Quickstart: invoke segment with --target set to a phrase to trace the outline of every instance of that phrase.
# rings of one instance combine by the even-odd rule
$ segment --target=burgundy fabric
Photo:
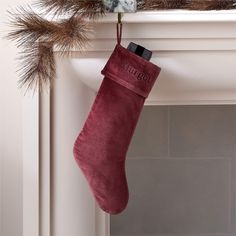
[[[83,128],[76,140],[74,146],[74,156],[76,161],[86,178],[96,200],[99,206],[106,212],[112,214],[117,214],[124,210],[128,202],[129,195],[127,181],[125,171],[125,161],[127,150],[129,145],[145,100],[153,86],[159,74],[161,69],[157,66],[147,61],[117,44],[110,58],[102,71],[104,78]]]

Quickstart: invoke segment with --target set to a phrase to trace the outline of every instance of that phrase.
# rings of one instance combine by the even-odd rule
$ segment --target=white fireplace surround
[[[100,72],[115,45],[115,26],[117,15],[109,14],[96,23],[94,37],[86,52],[74,51],[72,59],[67,60],[74,72],[69,76],[75,76],[79,79],[78,87],[74,87],[71,79],[62,79],[60,74],[62,69],[58,69],[58,77],[52,91],[41,95],[29,96],[24,97],[24,107],[23,128],[24,132],[23,153],[23,236],[61,236],[60,230],[62,226],[70,236],[80,235],[87,236],[110,236],[109,229],[109,216],[97,208],[86,186],[82,175],[77,179],[68,179],[59,184],[81,185],[79,190],[74,192],[79,195],[84,195],[83,201],[74,201],[62,202],[69,193],[61,192],[60,199],[55,199],[58,195],[53,192],[54,186],[60,186],[51,179],[55,168],[52,162],[52,144],[60,144],[53,140],[55,117],[54,111],[60,106],[63,112],[69,103],[74,101],[74,106],[78,105],[78,110],[75,115],[81,127],[97,90],[102,79]],[[125,47],[131,40],[153,51],[152,61],[162,67],[162,72],[145,105],[224,104],[236,104],[236,11],[217,11],[205,12],[176,10],[176,11],[141,12],[133,14],[126,14],[123,18],[123,36],[122,43]],[[69,209],[74,209],[75,215],[71,210],[71,216],[63,221],[61,216],[55,215],[54,202]],[[67,163],[67,171],[75,172],[76,170]],[[67,126],[69,121],[65,121],[55,125]],[[65,144],[72,148],[73,143],[65,140]],[[61,215],[60,209],[56,209],[57,214]],[[74,226],[75,222],[80,225]],[[74,125],[70,124],[72,130]]]

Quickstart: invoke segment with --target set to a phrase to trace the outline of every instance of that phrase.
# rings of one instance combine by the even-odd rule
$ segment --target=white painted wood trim
[[[27,93],[23,100],[23,236],[50,236],[50,162],[50,93],[41,94],[40,96],[38,92],[32,95]]]
[[[177,101],[173,100],[163,101],[151,100],[147,100],[145,101],[145,105],[149,106],[166,105],[234,105],[236,104],[236,100],[217,100],[213,99],[215,100],[181,100]]]
[[[96,205],[95,214],[95,236],[110,236],[110,219],[109,214],[108,214],[104,212],[97,206]]]
[[[52,108],[50,91],[39,95],[38,93],[34,95],[25,97],[23,103],[23,137],[23,188],[23,236],[52,236],[52,229],[51,225],[52,221],[51,194],[51,173],[52,169],[51,162],[51,152],[50,148],[51,140],[51,108]],[[93,226],[95,230],[95,236],[110,236],[110,227],[109,216],[98,207],[97,204],[94,204],[95,220],[95,225]]]
[[[155,23],[162,22],[160,23],[169,22],[236,22],[236,10],[224,10],[218,11],[214,10],[210,11],[201,11],[179,10],[161,10],[159,11],[140,11],[136,13],[125,13],[122,19],[123,22],[134,23]],[[108,13],[104,17],[99,19],[100,22],[108,23],[117,22],[117,14],[113,13]]]
[[[23,169],[23,236],[39,236],[39,108],[39,97],[37,92],[33,95],[27,94],[23,99],[23,125],[22,123],[23,131]]]
[[[51,119],[50,114],[51,116],[50,107],[50,91],[40,94],[39,107],[39,122],[40,132],[39,136],[40,152],[40,159],[39,172],[40,180],[39,191],[40,189],[39,196],[39,200],[40,212],[39,216],[40,236],[51,236],[51,151],[50,146],[51,148],[50,125]]]

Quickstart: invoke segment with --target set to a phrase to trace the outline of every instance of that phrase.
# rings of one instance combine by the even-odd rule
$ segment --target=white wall
[[[7,32],[7,15],[6,11],[20,2],[15,0],[1,0],[0,3],[0,77],[0,181],[0,198],[1,202],[0,209],[0,236],[22,236],[22,134],[22,101],[23,93],[17,88],[16,61],[17,51],[13,44],[2,38],[2,36]]]

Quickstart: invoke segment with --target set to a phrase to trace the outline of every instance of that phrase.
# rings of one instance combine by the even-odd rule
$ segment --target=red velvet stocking
[[[125,161],[127,150],[136,126],[139,116],[144,104],[145,99],[148,95],[160,71],[159,67],[129,51],[120,45],[117,44],[102,73],[105,76],[98,92],[91,110],[81,132],[78,136],[74,145],[74,156],[79,166],[86,178],[96,200],[100,207],[106,212],[113,214],[117,214],[124,210],[128,202],[129,193],[125,171]]]

